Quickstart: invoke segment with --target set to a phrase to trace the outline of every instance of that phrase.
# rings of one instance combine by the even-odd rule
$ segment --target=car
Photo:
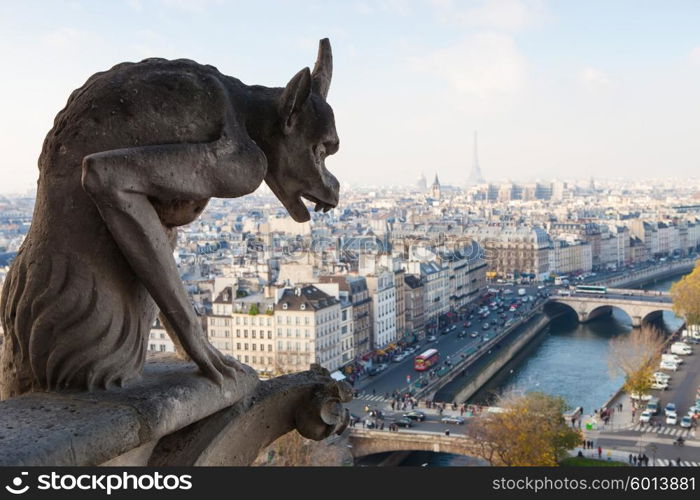
[[[430,335],[426,338],[428,339],[426,340],[431,342],[436,340],[438,338],[434,335]]]
[[[662,381],[669,382],[672,377],[668,374],[658,371],[660,372],[657,372],[653,373],[652,378],[653,378],[658,381]]]
[[[650,410],[644,410],[640,416],[639,422],[643,423],[649,423],[653,415],[652,411]]]
[[[659,381],[655,381],[651,383],[650,389],[655,390],[665,390],[669,387],[667,382]]]
[[[661,369],[666,370],[677,371],[678,369],[678,364],[670,362],[662,361],[659,366]]]
[[[471,338],[475,338],[479,337],[479,334],[476,332],[472,332],[470,335]]]
[[[393,355],[392,361],[398,363],[402,362],[406,357],[408,355],[404,353],[402,353],[394,356]]]
[[[684,428],[690,428],[692,425],[692,419],[690,416],[686,415],[680,420],[680,426]]]
[[[403,417],[411,419],[420,422],[424,421],[426,418],[426,414],[420,411],[412,410],[414,411],[404,412]]]
[[[671,413],[676,414],[676,405],[673,403],[668,403],[664,409],[664,411],[665,415],[669,415]]]
[[[676,425],[678,421],[677,414],[674,412],[670,413],[667,413],[665,423],[668,425]]]
[[[648,401],[652,399],[652,395],[648,394],[643,394],[641,395],[634,392],[630,394],[630,398],[633,399],[637,400]]]
[[[446,416],[442,418],[441,417],[441,422],[444,423],[460,425],[464,424],[464,418],[457,416]]]
[[[467,321],[464,323],[464,327],[467,328],[471,327],[472,324],[471,321]]]
[[[352,413],[350,413],[349,416],[349,422],[353,424],[360,421],[361,420],[360,417]]]
[[[484,330],[488,330],[490,326],[488,322],[486,322],[482,325],[482,329]]]
[[[467,332],[463,330],[457,334],[457,338],[465,338],[467,336]]]
[[[691,406],[688,410],[688,415],[691,415],[700,414],[700,405],[699,405],[695,404],[697,405]]]
[[[393,420],[393,423],[398,426],[405,427],[403,428],[408,428],[412,427],[412,421],[410,418],[406,417],[400,417]]]

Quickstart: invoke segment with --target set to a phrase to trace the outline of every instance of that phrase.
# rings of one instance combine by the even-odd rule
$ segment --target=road
[[[664,391],[657,390],[651,391],[652,395],[659,398],[660,412],[652,420],[653,425],[639,423],[639,410],[632,419],[630,398],[624,394],[617,398],[612,405],[623,403],[623,411],[615,414],[612,424],[602,430],[588,433],[601,446],[634,453],[645,452],[650,456],[652,448],[656,447],[656,456],[675,459],[679,457],[684,461],[689,461],[700,464],[700,440],[696,429],[688,429],[675,425],[666,425],[662,410],[669,402],[676,405],[679,418],[687,414],[688,408],[694,404],[697,391],[700,386],[700,346],[695,346],[693,355],[683,357],[684,361],[677,372],[667,371],[671,376],[668,389]],[[672,444],[680,436],[686,440],[685,446],[681,447]]]
[[[428,377],[427,372],[419,372],[414,369],[413,364],[414,357],[429,348],[439,349],[440,357],[440,362],[434,369],[440,369],[448,357],[453,361],[460,360],[460,353],[466,351],[470,348],[482,344],[484,337],[492,338],[505,327],[499,325],[494,327],[494,320],[514,320],[531,309],[533,302],[527,302],[511,313],[507,307],[503,313],[492,311],[488,317],[481,319],[475,312],[470,320],[461,315],[455,316],[456,320],[441,330],[434,342],[423,340],[414,353],[399,363],[391,362],[385,371],[375,376],[366,378],[355,386],[359,393],[349,406],[357,410],[362,408],[367,404],[378,404],[390,401],[385,395],[408,388],[407,376],[410,376],[411,385],[421,377]],[[517,293],[519,288],[526,288],[526,294],[535,297],[540,293],[548,292],[548,289],[540,289],[536,286],[517,286],[495,285],[489,288],[499,290],[499,297],[507,303],[520,298]],[[465,321],[470,321],[472,326],[464,327]],[[459,332],[463,332],[467,335],[458,339]],[[471,337],[472,332],[478,334],[476,338]],[[489,327],[484,330],[484,323],[488,323]],[[513,290],[509,295],[505,290]],[[454,325],[455,329],[451,330]]]

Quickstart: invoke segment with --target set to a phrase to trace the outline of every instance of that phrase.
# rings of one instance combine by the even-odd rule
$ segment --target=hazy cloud
[[[415,61],[416,67],[422,70],[431,72],[445,80],[453,88],[459,92],[484,99],[502,95],[516,93],[524,86],[527,65],[525,56],[519,51],[513,39],[505,35],[494,33],[480,33],[468,37],[451,47],[437,51]]]
[[[700,65],[700,46],[693,48],[690,53],[690,60],[692,63]]]
[[[608,75],[602,70],[589,66],[582,69],[579,75],[581,83],[588,89],[593,90],[610,86],[612,82]]]
[[[465,3],[452,0],[432,0],[431,2],[435,8],[440,19],[444,22],[458,24],[462,26],[486,29],[491,29],[507,31],[518,31],[525,28],[539,25],[551,17],[544,1],[540,0],[482,0],[478,5],[465,7]]]

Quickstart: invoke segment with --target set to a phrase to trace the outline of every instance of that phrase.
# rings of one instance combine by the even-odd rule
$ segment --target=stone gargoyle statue
[[[326,212],[338,204],[339,182],[325,167],[324,159],[338,151],[339,143],[332,109],[326,101],[332,74],[332,56],[329,40],[323,39],[313,71],[303,68],[282,88],[250,86],[211,67],[188,60],[148,59],[138,63],[124,63],[94,75],[71,96],[45,139],[39,161],[40,176],[32,225],[3,286],[1,319],[5,334],[0,366],[0,400],[34,391],[105,388],[140,376],[145,361],[149,331],[159,308],[166,329],[179,350],[195,362],[203,374],[218,384],[248,368],[213,348],[206,338],[182,284],[172,255],[176,242],[177,227],[195,221],[211,197],[234,198],[253,192],[264,180],[297,222],[311,218],[302,197]]]

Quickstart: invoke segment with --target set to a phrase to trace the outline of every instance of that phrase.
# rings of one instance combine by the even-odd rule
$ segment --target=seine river
[[[540,335],[468,402],[488,405],[499,393],[513,391],[520,393],[538,391],[562,396],[570,407],[582,406],[585,413],[592,413],[593,409],[602,406],[622,383],[622,376],[611,374],[608,363],[609,339],[632,332],[631,319],[620,310],[613,310],[613,314],[584,324],[579,324],[574,313],[557,318],[551,322],[547,330]],[[456,466],[476,465],[474,459],[456,455],[418,452],[412,454],[400,465]],[[680,280],[679,276],[657,282],[644,288],[667,291],[675,281]],[[663,321],[667,329],[677,329],[682,322],[671,313],[664,312]]]

